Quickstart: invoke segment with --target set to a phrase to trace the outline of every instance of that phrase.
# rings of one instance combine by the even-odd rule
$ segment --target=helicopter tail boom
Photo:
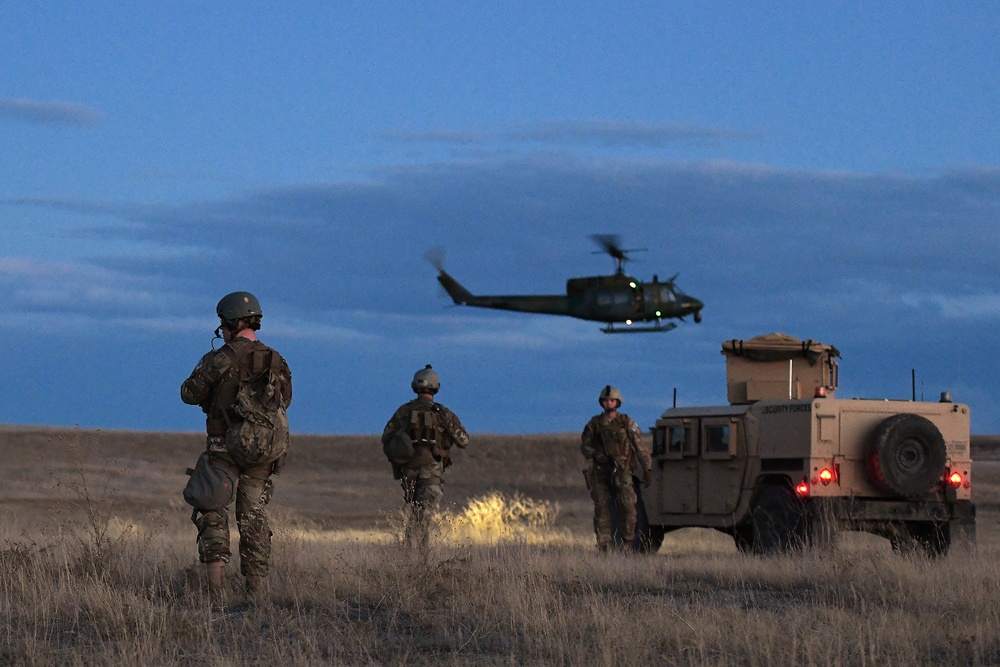
[[[442,269],[439,273],[438,280],[456,305],[468,306],[511,311],[560,315],[574,315],[570,308],[568,297],[560,295],[545,295],[479,296],[471,293],[446,272]]]
[[[476,297],[442,269],[439,269],[440,272],[437,279],[456,305],[468,305],[474,302]]]

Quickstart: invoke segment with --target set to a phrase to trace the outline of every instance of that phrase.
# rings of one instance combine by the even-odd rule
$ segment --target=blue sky
[[[626,411],[647,427],[669,405],[675,388],[682,406],[725,402],[722,341],[777,331],[834,344],[842,351],[840,397],[909,397],[912,368],[920,396],[933,401],[943,389],[972,406],[974,433],[1000,433],[1000,410],[994,400],[994,331],[1000,319],[1000,239],[994,227],[1000,209],[998,4],[898,2],[526,3],[297,3],[284,7],[230,2],[150,4],[56,2],[5,6],[0,41],[0,279],[6,303],[0,319],[11,391],[0,405],[0,422],[156,430],[198,430],[201,412],[179,402],[179,386],[211,342],[216,301],[228,291],[252,290],[264,305],[262,339],[284,352],[295,374],[292,429],[313,433],[376,433],[408,394],[411,373],[430,362],[443,378],[440,400],[459,414],[471,432],[577,431],[597,409],[597,393],[608,382],[623,389]],[[703,320],[657,336],[605,336],[593,322],[450,307],[422,255],[443,246],[447,270],[476,293],[559,293],[567,278],[611,271],[609,258],[591,254],[593,233],[621,233],[626,245],[650,248],[627,267],[639,278],[680,274],[677,284],[706,303]]]

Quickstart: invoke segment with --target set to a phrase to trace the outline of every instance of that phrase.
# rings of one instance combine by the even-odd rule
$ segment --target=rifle
[[[611,479],[613,480],[615,471],[616,473],[618,468],[618,463],[616,459],[610,455],[605,441],[603,432],[598,433],[603,455],[610,465],[611,465],[609,473],[611,475]]]

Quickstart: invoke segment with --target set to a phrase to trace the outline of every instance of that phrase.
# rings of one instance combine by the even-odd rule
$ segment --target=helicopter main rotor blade
[[[598,254],[602,251],[617,260],[622,261],[626,259],[625,254],[621,247],[621,240],[619,235],[609,234],[591,234],[590,238],[603,249],[601,251],[597,251],[593,254]]]

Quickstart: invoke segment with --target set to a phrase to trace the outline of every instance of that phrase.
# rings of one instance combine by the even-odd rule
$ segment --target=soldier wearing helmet
[[[424,544],[428,536],[428,514],[436,510],[443,495],[444,470],[451,465],[450,449],[454,446],[464,448],[468,446],[469,436],[458,417],[450,410],[433,399],[441,387],[438,375],[429,364],[414,374],[410,388],[418,395],[415,399],[399,407],[385,426],[382,437],[383,448],[393,467],[394,478],[401,480],[404,498],[410,509],[406,535],[408,545],[416,535]]]
[[[611,546],[615,510],[619,512],[623,532],[621,537],[625,545],[630,545],[635,537],[637,495],[633,483],[633,467],[642,469],[644,486],[649,484],[652,464],[651,453],[644,447],[641,429],[627,414],[617,412],[622,403],[621,391],[608,384],[600,393],[599,402],[604,412],[593,417],[586,425],[582,433],[582,452],[590,465],[584,472],[595,506],[594,526],[598,548],[604,553]]]
[[[207,564],[209,592],[218,599],[224,591],[224,567],[231,557],[228,506],[235,496],[235,513],[240,535],[240,563],[248,594],[256,600],[262,596],[269,568],[271,533],[265,509],[273,490],[272,474],[277,474],[284,463],[289,439],[286,409],[292,398],[291,374],[288,365],[279,353],[256,339],[263,313],[257,298],[249,292],[235,292],[225,296],[218,302],[216,311],[220,321],[214,335],[225,343],[204,355],[180,389],[184,403],[200,406],[206,415],[207,447],[192,474],[185,497],[195,508],[191,518],[198,529],[198,545],[200,561]]]

